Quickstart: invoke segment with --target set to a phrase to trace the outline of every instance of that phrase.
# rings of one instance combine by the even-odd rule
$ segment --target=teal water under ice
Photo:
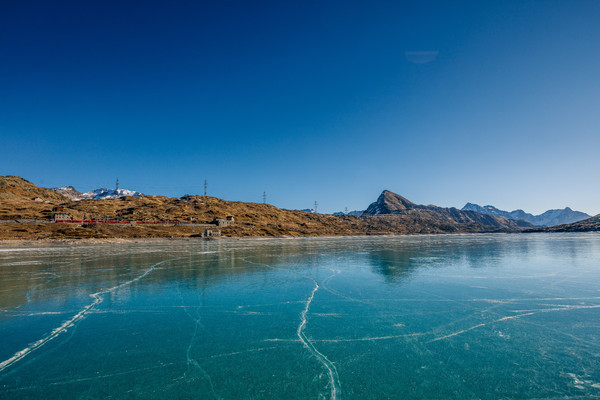
[[[235,240],[23,247],[0,246],[0,399],[403,399],[600,398],[600,234],[497,234],[359,238]]]

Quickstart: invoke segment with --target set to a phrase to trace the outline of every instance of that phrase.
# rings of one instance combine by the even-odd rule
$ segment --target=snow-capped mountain
[[[72,186],[62,186],[64,187],[51,188],[53,191],[63,195],[73,201],[80,200],[83,198],[83,193],[82,193],[78,191]]]
[[[101,189],[96,189],[89,192],[83,193],[82,198],[85,199],[113,199],[132,196],[133,197],[138,197],[143,195],[142,193],[135,191],[123,189],[113,189],[99,188]]]
[[[52,190],[65,196],[74,201],[86,199],[113,199],[130,196],[135,197],[143,196],[144,195],[140,192],[124,189],[112,189],[102,188],[83,193],[78,191],[72,186],[63,186],[65,187],[52,188]]]
[[[464,210],[474,211],[483,214],[491,215],[516,220],[522,220],[537,226],[553,226],[570,223],[574,223],[592,217],[584,212],[574,211],[568,207],[561,209],[555,209],[549,210],[539,215],[534,215],[527,213],[520,209],[516,210],[510,212],[498,209],[496,207],[489,205],[483,207],[472,203],[468,203],[461,209]]]
[[[352,211],[345,212],[343,211],[335,212],[331,215],[339,216],[342,216],[347,215],[361,217],[365,210],[356,210]]]
[[[600,232],[600,215],[596,215],[596,216],[580,221],[574,223],[566,224],[562,224],[554,227],[542,228],[543,231],[550,232]]]

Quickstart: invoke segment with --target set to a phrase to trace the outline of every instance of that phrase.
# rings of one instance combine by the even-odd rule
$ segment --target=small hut
[[[233,225],[235,221],[233,216],[229,216],[224,219],[222,218],[215,218],[212,223],[220,227],[229,226]]]
[[[66,208],[63,206],[57,206],[52,209],[52,211],[51,216],[54,221],[55,222],[60,221],[64,221],[73,220],[73,216],[69,213],[68,213]]]

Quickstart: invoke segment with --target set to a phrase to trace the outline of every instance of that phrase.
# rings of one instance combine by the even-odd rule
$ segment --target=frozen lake
[[[23,247],[0,246],[0,399],[130,398],[149,399],[387,399],[600,398],[600,234],[496,234],[358,238],[238,240]]]

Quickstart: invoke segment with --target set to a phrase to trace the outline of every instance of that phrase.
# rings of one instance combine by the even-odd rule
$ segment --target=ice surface
[[[337,399],[426,398],[599,398],[600,392],[600,234],[533,234],[529,235],[483,235],[253,240],[200,242],[169,242],[23,248],[0,247],[0,398],[217,398],[333,398]]]

